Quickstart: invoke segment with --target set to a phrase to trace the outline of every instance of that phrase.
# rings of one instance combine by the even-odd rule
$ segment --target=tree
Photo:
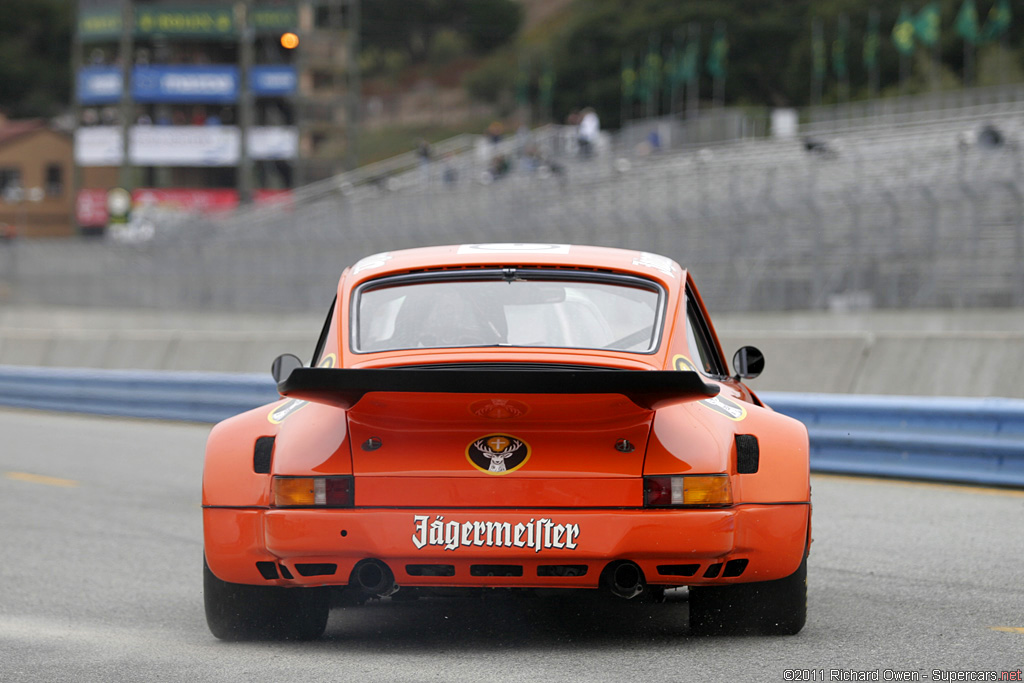
[[[1,0],[0,5],[0,109],[13,118],[55,116],[68,108],[71,96],[71,58],[70,47],[73,33],[74,3],[67,0]]]

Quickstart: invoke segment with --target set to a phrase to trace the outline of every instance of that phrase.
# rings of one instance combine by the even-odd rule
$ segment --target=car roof
[[[671,288],[685,282],[686,272],[672,259],[643,251],[593,246],[558,244],[492,243],[436,246],[384,252],[363,258],[351,267],[350,275],[358,282],[389,274],[436,269],[489,266],[498,267],[533,267],[556,266],[617,271],[641,275],[658,281]]]

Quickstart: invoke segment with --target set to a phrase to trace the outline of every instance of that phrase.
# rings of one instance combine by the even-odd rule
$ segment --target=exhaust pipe
[[[354,588],[366,596],[380,598],[389,596],[398,591],[399,587],[396,583],[393,573],[387,565],[378,559],[364,559],[356,564],[352,571],[349,582],[349,586]]]
[[[645,578],[642,570],[635,562],[623,560],[608,564],[602,573],[602,581],[613,595],[626,599],[631,599],[642,593],[646,585]]]

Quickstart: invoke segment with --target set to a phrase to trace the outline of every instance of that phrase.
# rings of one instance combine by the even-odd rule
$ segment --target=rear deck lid
[[[357,505],[416,507],[580,507],[641,505],[643,461],[654,410],[662,406],[715,396],[718,387],[705,384],[697,373],[668,371],[601,371],[378,369],[367,370],[302,368],[293,372],[278,388],[287,396],[325,403],[347,409]]]

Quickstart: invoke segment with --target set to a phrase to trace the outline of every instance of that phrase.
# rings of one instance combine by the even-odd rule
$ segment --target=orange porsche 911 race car
[[[209,436],[203,482],[205,611],[210,629],[217,638],[317,638],[324,632],[333,593],[357,602],[373,597],[452,594],[454,589],[599,589],[623,598],[658,599],[666,588],[687,586],[690,626],[694,633],[746,631],[791,635],[804,627],[811,512],[807,431],[801,423],[768,409],[740,380],[757,376],[765,363],[756,348],[744,347],[735,354],[733,376],[690,274],[669,258],[641,252],[554,244],[476,244],[395,251],[365,258],[344,271],[309,367],[290,354],[275,359],[272,369],[283,399],[218,423]]]

